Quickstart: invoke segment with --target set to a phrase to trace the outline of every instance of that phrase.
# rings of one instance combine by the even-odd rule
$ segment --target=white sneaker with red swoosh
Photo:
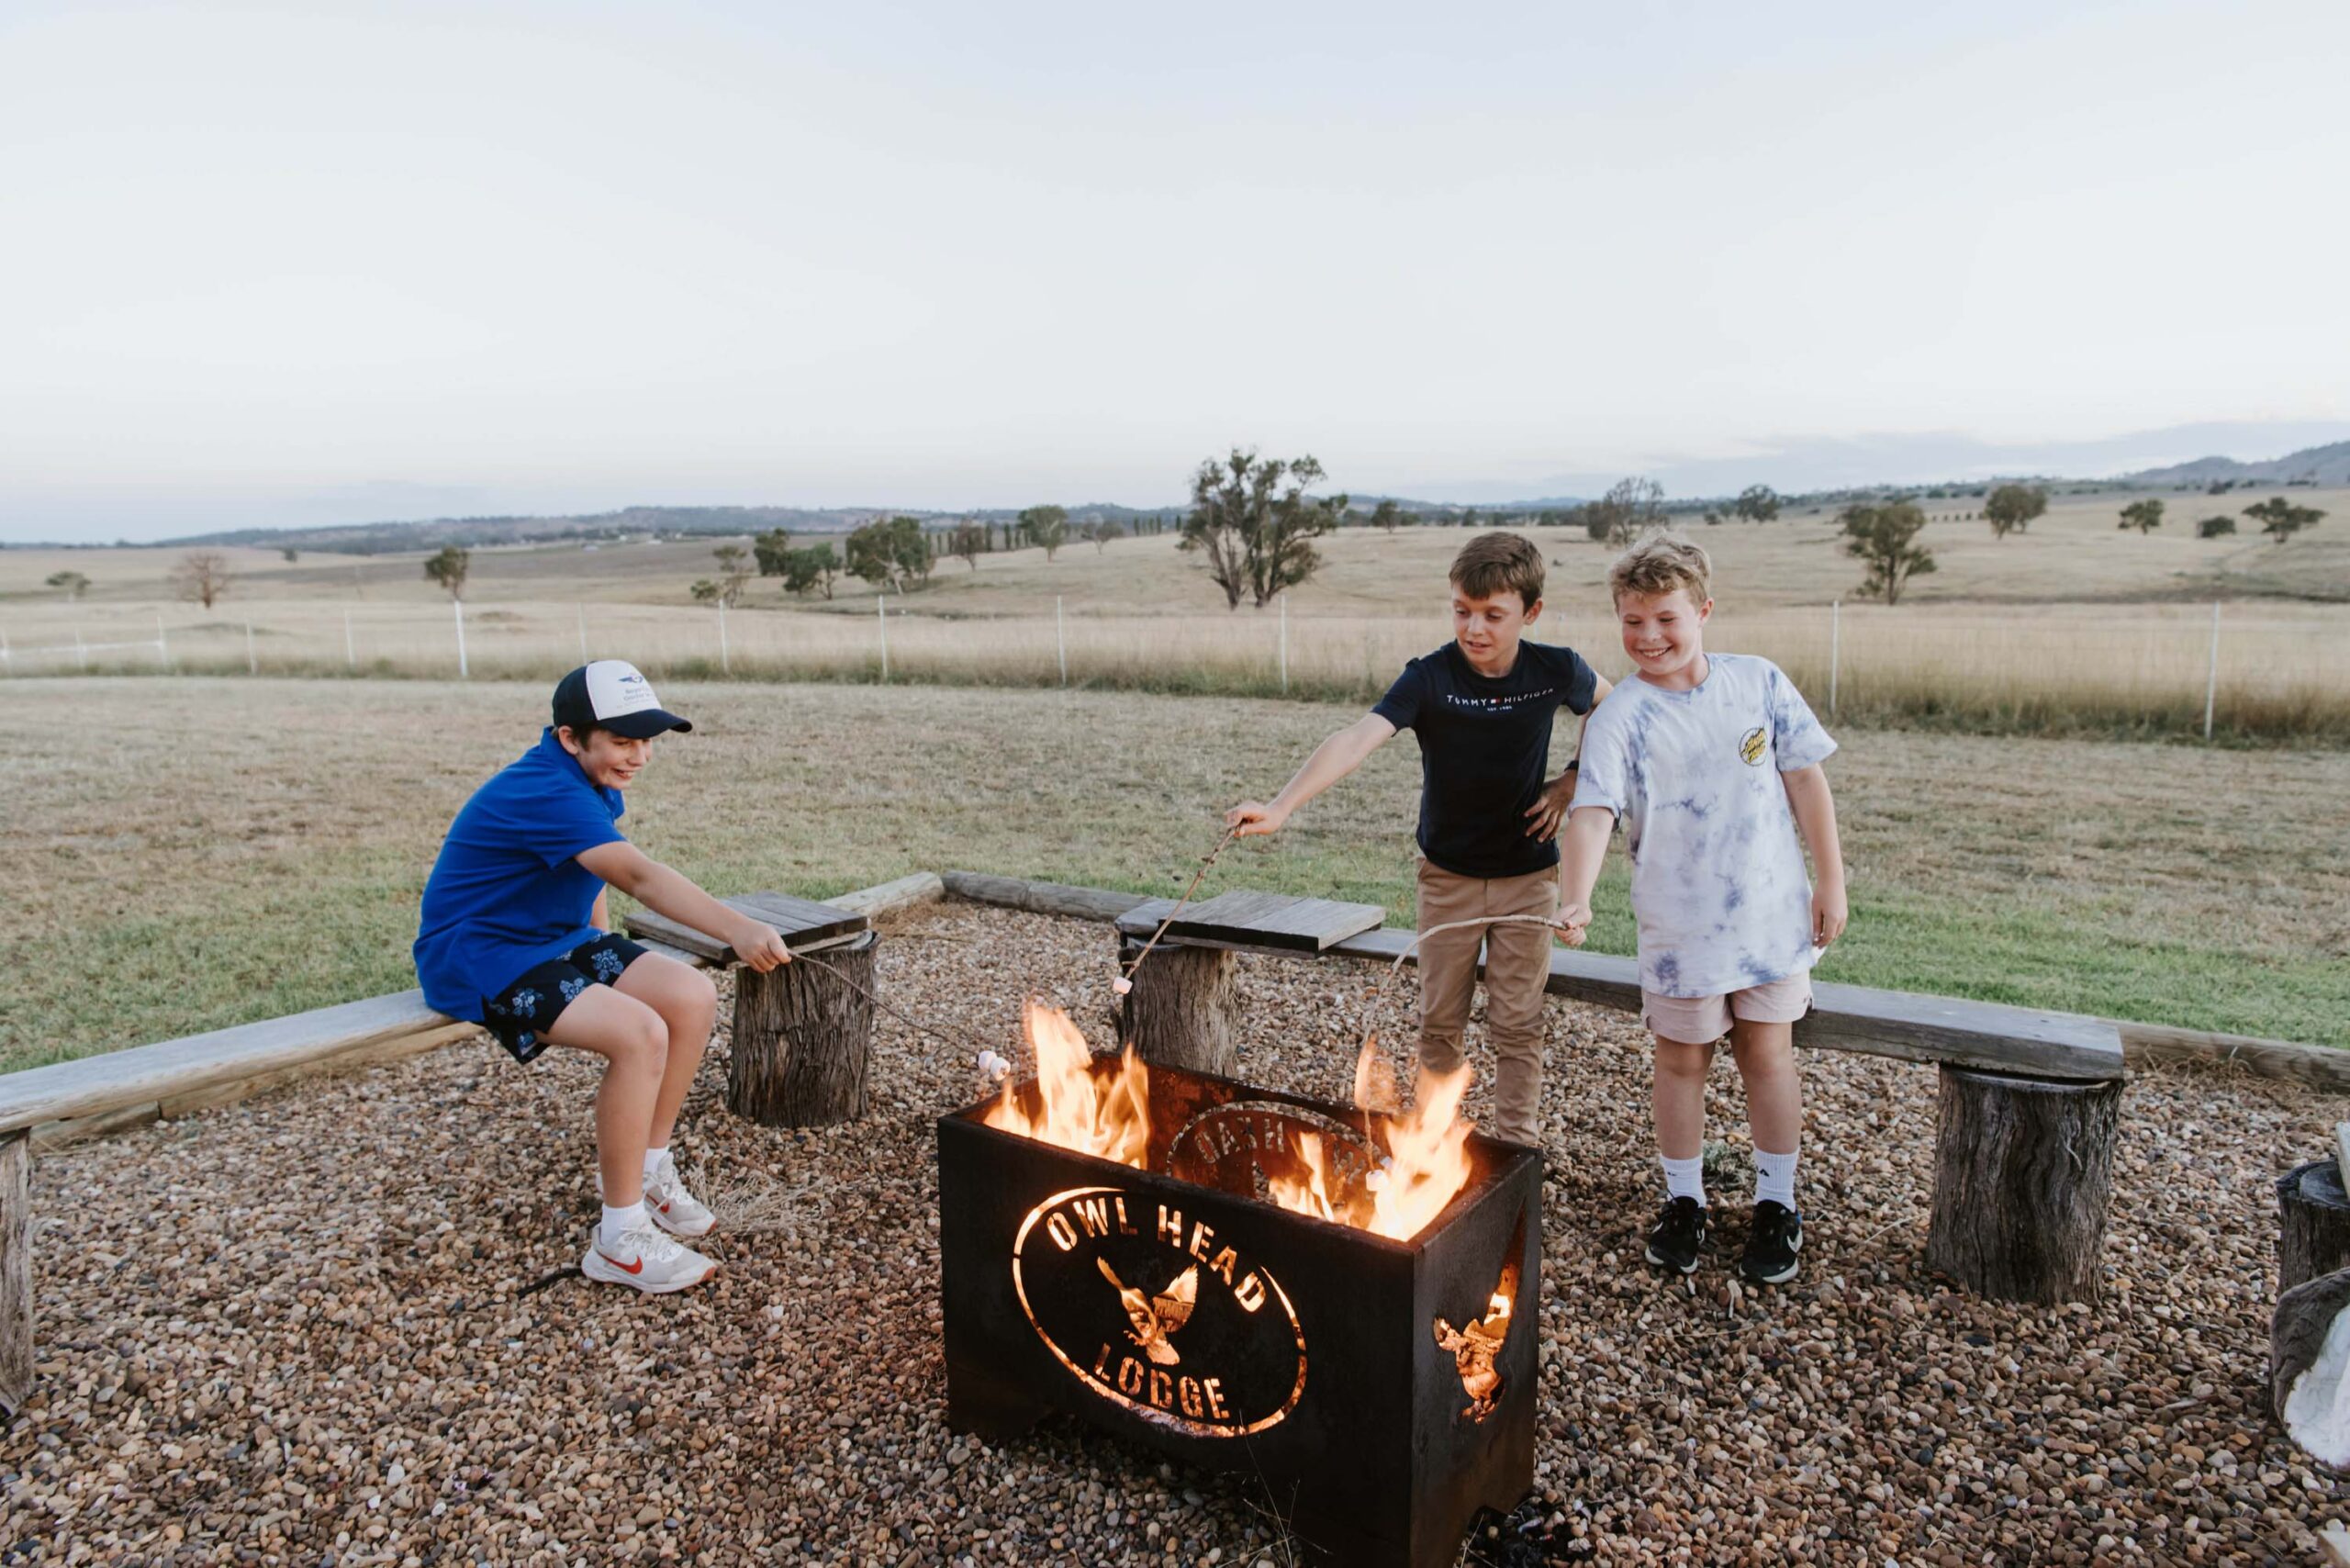
[[[696,1285],[716,1271],[716,1262],[671,1238],[648,1221],[626,1232],[616,1245],[609,1244],[596,1226],[581,1264],[582,1272],[590,1280],[629,1286],[648,1294],[668,1294]]]
[[[643,1183],[643,1198],[653,1223],[674,1236],[694,1240],[707,1235],[715,1227],[716,1215],[689,1193],[677,1173],[673,1158],[665,1154]],[[599,1170],[595,1178],[599,1200],[603,1201],[604,1190]]]

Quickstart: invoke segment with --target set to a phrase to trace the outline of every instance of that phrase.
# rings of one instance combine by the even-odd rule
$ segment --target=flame
[[[1079,1027],[1061,1011],[1033,1001],[1027,1004],[1024,1018],[1037,1060],[1035,1096],[1039,1114],[1033,1114],[1023,1105],[1017,1084],[1008,1080],[1000,1097],[981,1119],[988,1126],[1139,1169],[1146,1166],[1150,1127],[1147,1070],[1129,1047],[1114,1063],[1105,1057],[1097,1060]]]
[[[1510,1295],[1496,1291],[1490,1298],[1488,1311],[1483,1321],[1488,1331],[1497,1330],[1509,1320],[1512,1309],[1512,1299]]]
[[[1381,1167],[1364,1177],[1351,1150],[1342,1161],[1324,1135],[1300,1131],[1293,1146],[1297,1172],[1267,1172],[1268,1197],[1286,1210],[1405,1241],[1417,1235],[1469,1182],[1473,1170],[1465,1145],[1474,1126],[1458,1114],[1471,1078],[1466,1066],[1449,1075],[1423,1075],[1416,1106],[1397,1111],[1394,1078],[1371,1041],[1366,1042],[1356,1070],[1355,1096],[1386,1149]],[[1011,1079],[980,1118],[987,1126],[1133,1167],[1147,1169],[1151,1129],[1148,1074],[1130,1046],[1119,1057],[1095,1056],[1077,1025],[1059,1010],[1031,1001],[1024,1019],[1035,1055],[1036,1075],[1033,1089]],[[1495,1296],[1505,1321],[1508,1298]]]
[[[1267,1173],[1268,1197],[1281,1208],[1339,1223],[1348,1223],[1336,1210],[1330,1195],[1330,1163],[1320,1134],[1305,1133],[1299,1136],[1296,1150],[1306,1173],[1303,1181],[1284,1174]]]
[[[1416,1105],[1384,1119],[1389,1159],[1387,1179],[1373,1193],[1373,1213],[1368,1230],[1401,1241],[1414,1237],[1444,1208],[1469,1181],[1472,1171],[1465,1143],[1474,1126],[1457,1114],[1471,1077],[1465,1064],[1449,1075],[1423,1074]]]

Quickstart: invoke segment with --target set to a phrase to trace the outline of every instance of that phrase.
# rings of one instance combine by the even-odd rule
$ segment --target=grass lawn
[[[0,1068],[31,1065],[409,987],[416,901],[447,822],[473,787],[535,739],[545,696],[536,684],[132,679],[14,681],[0,850],[8,869],[0,940]],[[1854,730],[1830,766],[1851,862],[1854,924],[1820,971],[1827,978],[2285,1038],[2350,1045],[2350,754],[2208,750],[2185,746]],[[1275,790],[1312,745],[1356,710],[1303,703],[1098,692],[670,683],[663,694],[701,727],[662,742],[625,820],[638,844],[722,893],[770,887],[822,896],[924,868],[963,868],[1158,892],[1177,890],[1217,836],[1223,805]],[[1378,901],[1408,924],[1417,756],[1402,736],[1278,838],[1229,850],[1203,889],[1260,887]],[[1619,857],[1601,891],[1595,948],[1631,950]]]

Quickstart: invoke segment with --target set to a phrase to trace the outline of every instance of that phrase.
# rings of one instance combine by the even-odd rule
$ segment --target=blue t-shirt
[[[615,824],[625,808],[620,791],[594,784],[549,728],[534,747],[479,787],[456,816],[425,888],[414,960],[428,1005],[454,1018],[480,1022],[486,1003],[530,969],[565,954],[601,934],[588,923],[603,881],[576,862],[578,853],[624,839]]]
[[[1480,879],[1509,878],[1547,869],[1560,860],[1555,843],[1528,836],[1525,812],[1535,804],[1544,785],[1555,712],[1562,705],[1579,715],[1591,709],[1596,675],[1571,648],[1522,642],[1513,667],[1505,677],[1481,676],[1453,642],[1410,663],[1373,711],[1399,729],[1412,729],[1418,742],[1424,767],[1417,843],[1427,859],[1442,870]]]

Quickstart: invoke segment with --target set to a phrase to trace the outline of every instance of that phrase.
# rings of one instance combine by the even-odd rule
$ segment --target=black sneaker
[[[1775,1201],[1766,1200],[1755,1204],[1750,1233],[1740,1263],[1740,1271],[1750,1281],[1778,1285],[1793,1278],[1797,1271],[1802,1238],[1802,1220],[1798,1212]]]
[[[1686,1275],[1695,1271],[1707,1233],[1707,1207],[1695,1199],[1684,1196],[1672,1199],[1664,1205],[1647,1239],[1646,1257],[1649,1263]]]

